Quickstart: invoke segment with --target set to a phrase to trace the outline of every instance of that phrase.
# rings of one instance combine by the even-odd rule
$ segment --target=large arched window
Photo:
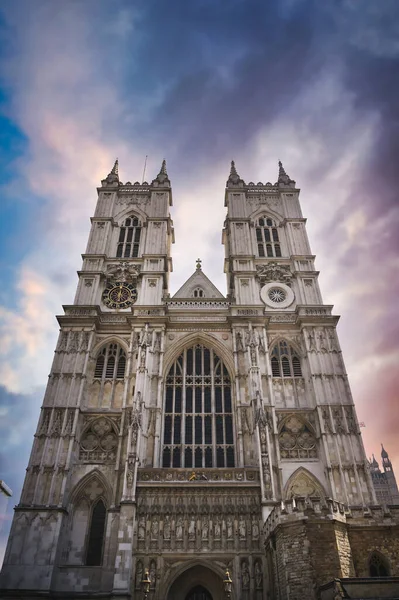
[[[110,343],[102,349],[97,358],[95,367],[94,378],[103,380],[110,379],[123,379],[125,375],[126,361],[126,356],[124,350],[114,343]]]
[[[190,468],[235,467],[234,451],[231,382],[226,367],[213,350],[200,344],[183,351],[171,368],[166,379],[162,463],[164,467],[185,467]]]
[[[126,258],[133,258],[138,257],[141,232],[141,224],[137,217],[128,217],[121,227],[119,237],[117,248],[117,257]]]
[[[281,250],[277,226],[273,219],[266,217],[260,217],[256,224],[256,236],[258,252],[258,257],[282,257]]]
[[[271,359],[272,377],[302,377],[302,372],[300,360],[296,352],[286,341],[282,340],[274,346],[271,352]]]
[[[370,577],[386,577],[390,576],[390,570],[388,562],[384,556],[375,550],[371,555],[369,561],[369,571]]]
[[[86,558],[85,565],[92,566],[97,566],[101,565],[102,561],[103,547],[105,530],[106,514],[106,508],[104,503],[100,498],[93,507],[89,528],[88,535]]]

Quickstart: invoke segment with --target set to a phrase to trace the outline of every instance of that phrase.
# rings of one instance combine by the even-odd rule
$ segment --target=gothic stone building
[[[369,462],[370,471],[378,503],[383,504],[399,504],[399,492],[393,468],[387,452],[382,445],[381,457],[383,470],[382,472],[377,461],[374,456]]]
[[[20,502],[16,508],[0,582],[3,598],[144,598],[140,585],[148,568],[150,583],[149,600],[219,600],[224,597],[223,579],[228,568],[232,579],[234,600],[297,600],[317,598],[319,588],[335,578],[399,574],[398,510],[377,505],[336,331],[337,320],[330,306],[323,303],[295,183],[280,165],[277,184],[244,183],[232,163],[225,194],[227,213],[223,234],[228,294],[225,298],[203,272],[200,264],[174,297],[168,293],[173,227],[169,209],[173,199],[165,163],[152,183],[121,184],[117,162],[98,190],[98,200],[74,301],[59,318],[60,333]]]

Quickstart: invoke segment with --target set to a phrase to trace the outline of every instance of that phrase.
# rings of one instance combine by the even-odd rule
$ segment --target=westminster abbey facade
[[[357,577],[391,576],[399,575],[398,507],[378,506],[336,331],[338,318],[323,301],[299,200],[299,190],[280,164],[277,183],[244,183],[232,162],[225,192],[226,217],[223,234],[228,294],[224,297],[203,272],[200,260],[189,280],[171,297],[169,289],[174,233],[170,212],[172,193],[165,162],[153,183],[121,183],[117,163],[98,189],[98,200],[74,301],[59,318],[60,332],[20,501],[16,508],[0,582],[3,598],[106,598],[164,600],[300,600],[320,598],[332,586],[336,598],[345,596],[340,582]]]

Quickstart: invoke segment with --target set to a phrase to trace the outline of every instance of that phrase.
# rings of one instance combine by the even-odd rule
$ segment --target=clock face
[[[134,285],[127,283],[121,283],[123,282],[110,285],[104,290],[102,298],[104,304],[110,308],[115,308],[122,309],[130,307],[137,299],[137,291]]]

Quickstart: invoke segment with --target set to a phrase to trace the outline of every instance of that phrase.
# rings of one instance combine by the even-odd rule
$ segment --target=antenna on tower
[[[145,158],[144,166],[143,170],[142,183],[143,184],[145,177],[146,168],[148,155],[146,155]]]

